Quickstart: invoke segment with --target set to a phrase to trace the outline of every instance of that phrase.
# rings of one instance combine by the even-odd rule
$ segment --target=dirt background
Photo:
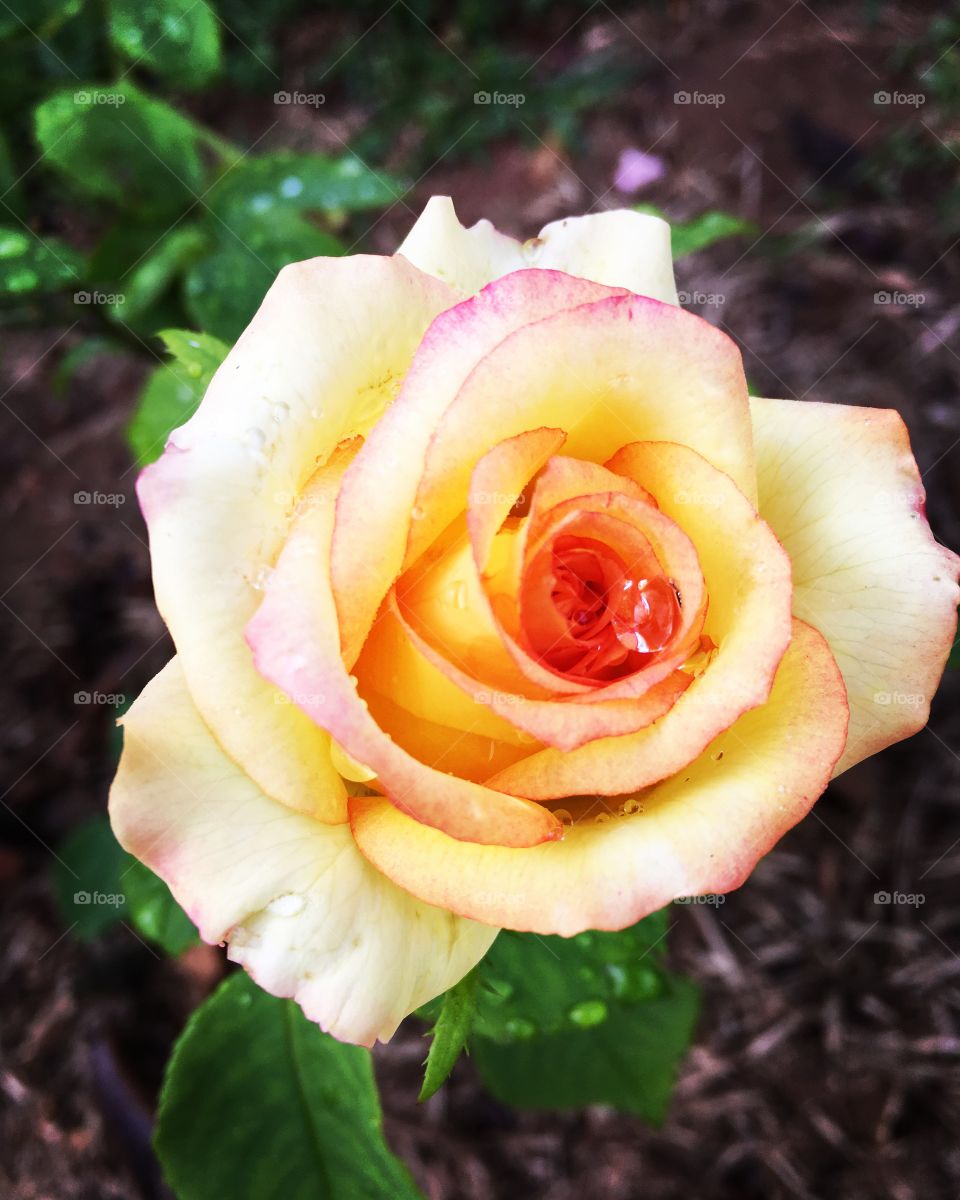
[[[956,896],[960,867],[960,675],[954,670],[940,692],[929,729],[846,774],[721,908],[676,908],[671,958],[704,985],[704,1015],[666,1123],[659,1131],[601,1108],[564,1116],[509,1112],[483,1093],[468,1060],[425,1108],[415,1104],[423,1046],[415,1026],[377,1053],[389,1137],[431,1199],[699,1200],[950,1200],[960,1194],[960,910]],[[681,264],[680,287],[725,298],[700,310],[738,339],[754,386],[769,394],[897,408],[907,421],[929,495],[929,518],[940,540],[960,546],[960,306],[956,163],[944,157],[896,173],[895,187],[872,186],[869,172],[894,128],[922,125],[941,146],[958,136],[950,112],[876,105],[876,91],[918,88],[894,69],[898,48],[922,38],[936,5],[667,4],[611,13],[601,1],[570,31],[543,23],[539,77],[576,57],[593,38],[619,39],[645,68],[606,111],[587,114],[582,139],[572,151],[519,127],[478,161],[445,154],[406,197],[358,234],[364,248],[391,252],[429,193],[450,192],[464,221],[487,216],[510,232],[528,236],[554,217],[643,199],[682,219],[712,206],[755,220],[762,234],[718,246]],[[2,477],[4,656],[1,677],[6,782],[0,810],[0,988],[4,1011],[0,1036],[0,1195],[23,1200],[151,1200],[164,1194],[149,1148],[151,1110],[172,1038],[224,970],[220,951],[207,947],[164,961],[123,926],[85,947],[69,936],[50,893],[51,852],[78,821],[103,809],[113,764],[109,708],[75,704],[76,691],[135,694],[172,653],[152,600],[147,551],[123,431],[147,364],[141,356],[92,362],[57,396],[52,374],[80,332],[62,323],[4,332]],[[286,113],[272,144],[333,147],[360,119],[349,106]],[[331,34],[328,17],[302,17],[283,33],[285,78],[295,85]],[[616,158],[628,145],[663,157],[665,177],[630,199],[612,189]],[[252,141],[275,117],[268,104],[212,102],[204,118]],[[876,905],[877,890],[924,893],[922,908]],[[680,90],[724,93],[723,106],[674,104]],[[77,505],[77,491],[124,494],[121,506]],[[877,305],[881,289],[923,294],[921,305]]]

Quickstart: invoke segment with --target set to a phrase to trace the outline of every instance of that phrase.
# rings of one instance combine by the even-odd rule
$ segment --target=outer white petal
[[[628,210],[617,210],[554,221],[543,228],[538,236],[523,244],[499,231],[486,219],[467,229],[460,224],[450,197],[432,197],[397,252],[422,270],[473,294],[491,281],[520,268],[536,267],[556,270],[608,286],[619,287],[672,304],[678,303],[672,260],[669,224],[657,217]]]
[[[895,411],[790,400],[751,399],[759,488],[759,510],[785,546],[793,565],[795,615],[818,629],[827,640],[844,677],[850,705],[850,724],[846,748],[837,768],[837,774],[888,745],[914,733],[924,726],[956,629],[958,557],[935,541],[924,515],[924,493],[904,422]]]
[[[380,874],[358,851],[348,825],[326,825],[269,799],[224,753],[190,701],[178,659],[174,659],[148,686],[123,720],[125,746],[110,798],[111,821],[121,843],[163,878],[208,942],[229,941],[229,952],[269,993],[296,999],[308,1017],[339,1039],[366,1045],[390,1038],[404,1015],[457,982],[486,952],[498,931],[419,901]]]
[[[342,259],[314,259],[283,268],[251,323],[216,374],[195,416],[172,434],[162,457],[142,472],[137,487],[148,526],[156,601],[175,641],[193,700],[225,749],[269,795],[330,822],[345,819],[343,786],[329,762],[329,737],[255,671],[242,631],[262,599],[258,588],[279,552],[303,484],[343,437],[367,431],[393,397],[429,322],[459,298],[457,293],[397,257],[356,256]]]

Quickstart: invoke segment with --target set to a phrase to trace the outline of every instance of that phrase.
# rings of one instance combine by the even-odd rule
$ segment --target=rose
[[[188,423],[172,435],[162,459],[142,472],[139,491],[150,534],[156,596],[179,652],[125,716],[125,747],[110,803],[119,840],[167,881],[208,942],[220,942],[269,992],[291,997],[335,1036],[364,1043],[389,1036],[406,1013],[458,980],[485,952],[499,927],[557,933],[623,928],[678,896],[727,893],[811,806],[833,774],[922,726],[955,629],[957,558],[934,541],[923,515],[923,492],[902,421],[893,411],[748,398],[739,353],[727,336],[676,306],[667,227],[655,218],[620,212],[558,222],[522,247],[484,222],[464,231],[448,200],[433,200],[394,258],[319,259],[285,268]],[[925,698],[917,705],[878,705],[873,697],[898,692]]]

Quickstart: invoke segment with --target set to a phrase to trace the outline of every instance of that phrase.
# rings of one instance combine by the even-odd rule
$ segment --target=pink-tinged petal
[[[489,783],[517,795],[541,800],[588,794],[610,795],[642,789],[679,771],[739,715],[765,702],[790,636],[791,590],[789,559],[772,531],[733,482],[688,447],[669,443],[635,443],[621,449],[607,465],[616,474],[627,475],[652,493],[662,513],[682,529],[696,549],[709,601],[702,632],[717,649],[710,662],[662,718],[636,734],[601,739],[565,754],[551,748],[538,752],[492,777]]]
[[[417,533],[410,527],[430,524],[430,541],[443,530],[415,501],[428,447],[441,418],[476,363],[509,334],[531,321],[614,293],[605,288],[553,272],[524,271],[512,275],[440,316],[427,331],[395,402],[373,430],[346,477],[338,503],[332,554],[332,578],[339,619],[344,660],[350,667],[356,661],[379,606],[402,569],[409,539]],[[454,502],[449,520],[466,509],[465,494]]]
[[[209,943],[229,942],[229,953],[271,994],[293,998],[312,1020],[341,1040],[367,1045],[389,1039],[404,1016],[457,982],[485,953],[498,931],[418,901],[377,872],[356,849],[348,825],[327,825],[269,799],[221,748],[191,702],[178,659],[174,659],[147,687],[124,718],[124,749],[110,799],[111,821],[121,844],[163,878]]]
[[[156,600],[178,649],[194,700],[226,751],[270,795],[299,810],[333,821],[345,819],[344,790],[330,763],[328,736],[255,671],[242,631],[259,604],[261,582],[279,552],[303,484],[343,437],[368,430],[391,397],[431,319],[458,299],[456,293],[400,258],[317,259],[283,268],[250,325],[215,376],[196,415],[172,435],[163,458],[143,471],[138,487],[149,529]]]
[[[629,806],[630,815],[615,816],[601,824],[589,819],[572,825],[562,841],[525,850],[466,844],[415,822],[376,797],[351,799],[351,822],[360,850],[383,872],[412,894],[467,916],[515,929],[571,936],[586,929],[623,929],[680,896],[727,892],[743,883],[759,859],[808,811],[825,787],[846,739],[847,709],[842,679],[824,639],[813,629],[796,621],[792,644],[784,657],[767,703],[743,716],[675,777],[657,785]]]
[[[563,452],[570,458],[602,463],[626,443],[637,441],[673,441],[689,446],[730,478],[753,500],[756,485],[750,416],[740,352],[728,337],[698,317],[658,301],[629,295],[616,295],[526,323],[489,350],[464,381],[454,401],[437,414],[413,510],[422,516],[412,524],[405,562],[408,567],[465,508],[474,465],[500,441],[539,427],[559,428],[568,433]],[[508,294],[518,287],[522,276],[513,274],[491,286],[485,295]]]
[[[934,539],[925,516],[925,494],[902,419],[894,411],[788,400],[751,399],[757,453],[761,511],[787,549],[794,566],[794,613],[824,634],[844,675],[851,706],[850,734],[838,772],[924,727],[956,631],[960,558]]]
[[[486,843],[529,846],[560,836],[560,822],[544,807],[445,773],[444,769],[420,762],[396,744],[375,722],[342,661],[330,577],[330,547],[339,479],[335,469],[320,468],[303,493],[302,504],[266,589],[262,605],[246,629],[257,670],[285,693],[311,719],[331,734],[350,758],[377,777],[377,786],[404,812],[455,837]]]

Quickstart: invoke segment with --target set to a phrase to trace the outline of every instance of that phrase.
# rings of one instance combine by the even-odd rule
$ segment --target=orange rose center
[[[680,621],[680,601],[676,590],[660,571],[652,551],[642,556],[644,561],[629,567],[617,551],[592,537],[561,534],[536,555],[525,574],[523,585],[524,632],[532,650],[553,671],[586,680],[610,681],[638,671],[669,645]]]

